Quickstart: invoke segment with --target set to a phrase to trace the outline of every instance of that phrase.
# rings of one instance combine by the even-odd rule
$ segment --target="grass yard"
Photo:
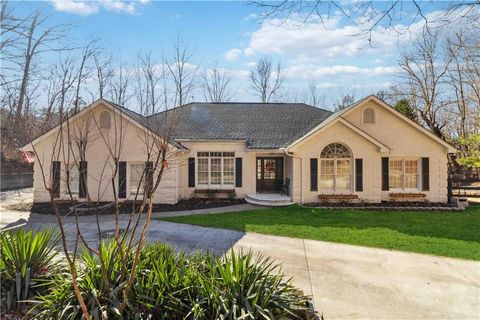
[[[296,205],[287,207],[275,208],[229,213],[173,217],[160,219],[166,221],[212,227],[224,228],[282,236],[328,241],[349,244],[398,250],[476,260],[480,260],[480,205],[470,207],[463,212],[379,211],[334,209],[336,210],[306,208]]]

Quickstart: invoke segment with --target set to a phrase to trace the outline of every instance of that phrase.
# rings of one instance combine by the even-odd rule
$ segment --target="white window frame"
[[[332,142],[332,143],[325,144],[321,150],[319,160],[319,164],[318,183],[320,192],[353,192],[354,182],[354,159],[352,150],[345,144],[341,142]],[[350,181],[350,188],[337,188],[337,160],[350,160],[350,171],[349,175]],[[332,144],[339,144],[343,146],[349,150],[350,157],[346,158],[339,158],[335,157],[331,158],[321,158],[323,151],[326,147]],[[322,175],[323,177],[322,170],[322,160],[333,160],[333,188],[322,188],[321,185]]]
[[[391,168],[390,161],[399,161],[399,159],[402,163],[401,177],[400,178],[401,182],[401,186],[400,188],[396,187],[390,187],[390,180],[389,183],[389,191],[418,191],[420,190],[421,180],[420,182],[421,176],[420,172],[421,168],[420,162],[421,158],[407,157],[406,158],[400,157],[391,157],[393,158],[389,158],[389,180],[391,175],[390,168]],[[405,161],[416,161],[417,165],[416,182],[416,187],[414,188],[405,188]]]
[[[195,170],[195,177],[196,187],[199,189],[231,189],[235,188],[236,167],[235,164],[235,152],[229,151],[199,151],[196,153]],[[221,179],[220,184],[214,184],[211,182],[212,178],[211,173],[211,158],[221,159],[220,164],[221,167],[220,172]],[[207,158],[209,163],[207,165],[208,169],[208,184],[199,184],[199,160],[200,158],[204,159]],[[224,181],[224,159],[233,159],[233,180],[231,184],[226,184]],[[211,156],[211,153],[220,153],[222,156]],[[199,156],[200,153],[208,153],[208,157],[204,156]],[[225,153],[231,153],[233,156],[224,156]]]
[[[332,160],[333,162],[334,169],[333,170],[333,188],[319,188],[320,191],[325,192],[329,191],[332,192],[352,192],[353,188],[353,170],[352,157],[348,158],[319,158],[320,163],[319,164],[319,175],[318,182],[319,186],[320,186],[323,174],[322,173],[322,160],[328,160],[326,161]],[[350,181],[350,188],[337,188],[337,176],[339,176],[337,173],[337,161],[339,160],[349,160],[350,162],[350,175],[349,173]]]
[[[132,177],[132,166],[135,165],[144,165],[144,171],[146,167],[146,163],[142,161],[135,161],[131,162],[128,162],[128,173],[127,171],[128,179],[127,187],[128,189],[128,193],[131,197],[135,197],[136,195],[138,199],[142,199],[144,195],[146,176],[144,173],[142,181],[142,185],[139,189],[137,184],[136,186],[135,184],[135,191],[132,191],[132,187],[133,188],[131,179]],[[138,189],[138,195],[137,192],[137,187]]]

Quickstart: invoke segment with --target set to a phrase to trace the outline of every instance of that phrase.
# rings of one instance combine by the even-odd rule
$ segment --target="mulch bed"
[[[164,212],[190,210],[224,207],[233,205],[246,203],[243,199],[201,199],[195,198],[193,199],[181,200],[176,204],[153,204],[153,212]],[[77,211],[79,215],[90,215],[98,213],[102,215],[111,214],[115,214],[115,210],[114,206],[107,206],[109,202],[99,202],[91,205],[92,210],[84,211],[85,210]],[[51,203],[33,203],[30,211],[35,213],[55,215],[54,209]],[[75,204],[70,201],[60,202],[57,204],[63,216],[67,214],[74,215],[71,212],[71,207]],[[121,214],[130,214],[134,205],[134,202],[124,202],[120,204],[119,209]],[[136,212],[138,212],[139,203],[134,207],[137,208]],[[95,210],[95,208],[103,207],[103,208]]]
[[[305,207],[334,209],[338,208],[345,209],[362,209],[385,210],[404,210],[402,211],[411,210],[439,211],[461,211],[465,208],[461,208],[449,203],[421,202],[395,202],[387,201],[379,203],[334,203],[314,203],[304,204]]]

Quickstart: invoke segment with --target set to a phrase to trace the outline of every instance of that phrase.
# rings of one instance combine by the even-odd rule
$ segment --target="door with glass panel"
[[[257,164],[256,173],[257,179],[256,184],[257,188],[257,192],[280,192],[283,182],[283,158],[273,158],[261,157],[257,159]]]

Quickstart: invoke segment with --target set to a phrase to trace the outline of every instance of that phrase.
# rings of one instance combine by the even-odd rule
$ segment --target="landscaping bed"
[[[315,317],[310,296],[306,296],[294,286],[291,279],[283,275],[280,265],[270,258],[250,252],[228,252],[222,258],[203,251],[189,256],[183,251],[178,252],[172,247],[160,243],[144,244],[138,252],[138,261],[134,250],[127,250],[126,242],[103,241],[95,253],[87,250],[80,251],[75,263],[78,271],[78,289],[87,307],[86,311],[92,319],[223,319],[227,320],[242,319],[248,320],[287,319],[311,320]],[[85,319],[73,289],[70,272],[61,254],[53,249],[61,240],[60,236],[52,229],[26,231],[22,228],[0,234],[0,274],[2,278],[0,300],[0,319]],[[130,276],[134,276],[134,284],[126,289]]]
[[[244,199],[207,199],[191,198],[193,199],[181,200],[176,204],[153,204],[153,212],[163,212],[178,211],[202,209],[222,207],[245,203]],[[87,206],[83,203],[72,203],[71,201],[57,202],[62,215],[73,215],[72,206],[77,205],[79,209],[77,212],[80,215],[87,215],[98,214],[102,215],[111,214],[115,214],[115,208],[111,202],[101,202],[93,203],[89,206],[90,210],[85,210]],[[28,210],[19,210],[22,211],[29,211],[40,214],[55,214],[54,208],[50,202],[42,203],[32,203],[34,204],[30,208],[24,205],[18,208],[21,209],[25,208]],[[135,204],[138,213],[139,202],[135,203],[131,201],[120,203],[119,209],[121,214],[129,214],[132,212],[132,208]],[[7,208],[15,211],[14,205]]]
[[[426,210],[430,211],[434,210],[443,211],[454,211],[456,210],[461,211],[465,209],[462,207],[458,207],[453,204],[449,203],[433,202],[404,202],[388,201],[384,201],[380,203],[375,203],[361,202],[357,203],[349,202],[327,203],[328,202],[311,203],[305,204],[302,206],[314,208],[333,209],[339,208],[344,209],[360,209],[383,210],[394,210],[398,211],[411,210],[417,210],[422,211]]]

